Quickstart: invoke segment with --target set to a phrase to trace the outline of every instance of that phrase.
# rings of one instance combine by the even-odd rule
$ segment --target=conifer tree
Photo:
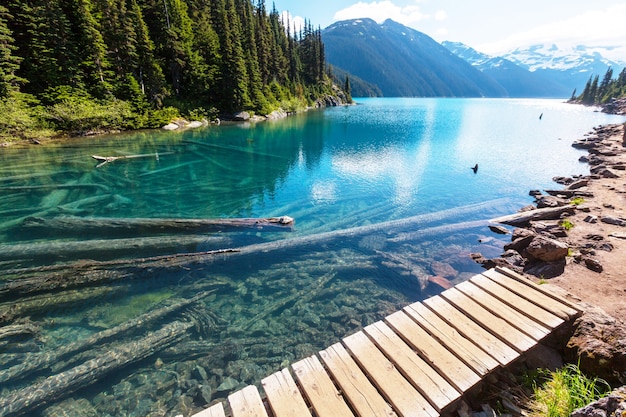
[[[14,40],[11,31],[8,27],[7,22],[13,18],[4,6],[0,5],[0,99],[6,98],[9,92],[18,88],[17,84],[24,81],[15,75],[19,67],[21,59],[13,53],[18,49],[14,44]]]

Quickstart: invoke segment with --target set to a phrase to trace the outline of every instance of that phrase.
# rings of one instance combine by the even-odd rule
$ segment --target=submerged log
[[[43,353],[27,356],[23,362],[8,369],[0,372],[0,383],[25,377],[35,372],[45,370],[56,364],[65,358],[75,356],[79,353],[89,349],[98,344],[119,336],[132,330],[143,327],[172,313],[187,307],[197,302],[213,292],[208,291],[199,294],[187,300],[180,300],[168,306],[163,307],[141,315],[113,328],[101,331],[91,336],[60,348],[48,353]]]
[[[105,235],[114,233],[149,234],[192,232],[222,232],[249,228],[263,230],[283,230],[292,228],[294,224],[294,219],[288,216],[265,218],[237,218],[215,219],[186,219],[148,218],[86,218],[70,216],[62,216],[49,219],[37,217],[26,218],[21,226],[30,230],[34,229],[52,231],[66,235]]]
[[[523,226],[528,224],[532,221],[543,220],[555,220],[560,218],[564,214],[571,214],[576,210],[574,206],[568,205],[565,206],[553,207],[531,210],[491,219],[490,221],[494,223],[500,223],[515,226]]]
[[[470,211],[493,207],[494,200],[438,212],[379,223],[311,235],[254,244],[240,247],[192,253],[182,253],[127,260],[99,261],[82,261],[60,265],[9,270],[5,271],[5,276],[18,278],[0,286],[0,295],[15,297],[25,293],[40,291],[43,286],[53,285],[58,287],[69,288],[101,281],[120,279],[132,276],[147,268],[179,268],[194,264],[208,263],[218,258],[223,259],[229,257],[298,248],[326,243],[340,239],[356,238],[370,233],[384,232],[386,240],[394,240],[394,235],[401,236],[405,230],[415,229],[427,223]],[[456,229],[454,224],[420,229],[420,236],[427,236],[433,233],[449,232]],[[458,226],[464,227],[463,223]]]
[[[121,156],[111,156],[105,157],[97,155],[92,155],[92,158],[101,162],[96,167],[100,167],[104,165],[118,160],[127,159],[144,158],[149,157],[153,157],[157,160],[159,160],[159,155],[166,155],[175,153],[173,152],[166,152],[160,153],[156,152],[158,153],[148,154],[129,155]]]
[[[73,241],[59,241],[0,245],[0,261],[24,259],[55,258],[53,259],[64,258],[77,259],[85,257],[92,259],[104,259],[133,254],[136,256],[142,253],[151,253],[158,252],[165,253],[191,251],[195,252],[199,246],[203,248],[212,247],[216,248],[228,246],[232,239],[222,236],[183,235],[185,236],[168,236],[133,238],[117,239],[104,239]]]
[[[137,362],[147,358],[159,351],[170,347],[191,328],[194,324],[190,322],[175,321],[152,333],[139,340],[133,341],[109,350],[97,358],[89,360],[80,365],[4,396],[0,401],[0,417],[11,416],[19,416],[63,398],[80,389],[97,382],[109,374]]]

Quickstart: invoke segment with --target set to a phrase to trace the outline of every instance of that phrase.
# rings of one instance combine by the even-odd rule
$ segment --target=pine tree
[[[137,65],[134,70],[134,74],[140,85],[141,90],[146,96],[149,101],[155,103],[158,107],[167,92],[165,86],[165,78],[161,67],[158,65],[155,54],[155,46],[150,36],[148,27],[144,19],[142,11],[136,0],[130,0],[130,19],[132,20],[136,35],[136,39]]]
[[[14,44],[14,40],[10,29],[8,28],[7,23],[12,17],[4,6],[0,5],[0,99],[6,98],[11,90],[18,90],[18,83],[22,83],[24,80],[16,76],[15,74],[19,67],[21,60],[18,56],[14,55],[17,48]]]
[[[76,0],[68,5],[70,9],[67,13],[71,13],[68,17],[73,24],[73,34],[74,44],[79,57],[77,58],[79,67],[76,78],[81,80],[89,92],[101,97],[111,93],[111,80],[110,65],[107,55],[107,47],[105,43],[98,23],[92,13],[92,5],[90,0]]]

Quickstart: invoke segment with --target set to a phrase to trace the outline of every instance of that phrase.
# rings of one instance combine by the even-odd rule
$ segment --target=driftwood
[[[144,268],[180,268],[196,263],[211,262],[217,258],[222,259],[230,257],[298,248],[325,243],[340,239],[355,238],[375,232],[383,232],[389,240],[406,230],[416,229],[425,224],[472,210],[480,210],[493,207],[494,202],[490,201],[462,207],[391,221],[316,234],[249,245],[240,247],[192,253],[182,253],[127,260],[99,261],[83,261],[59,265],[9,270],[5,271],[5,277],[19,277],[17,279],[0,286],[0,295],[12,296],[38,291],[43,286],[52,285],[65,288],[75,287],[87,283],[121,279],[132,276]],[[421,236],[429,235],[429,231],[449,231],[455,225],[421,229]]]
[[[71,290],[55,294],[39,294],[34,296],[22,298],[21,297],[17,300],[9,301],[9,297],[5,297],[2,293],[2,304],[0,304],[0,324],[11,321],[18,317],[34,316],[48,311],[53,308],[74,308],[93,299],[105,296],[109,296],[126,289],[121,286],[110,287],[83,288],[76,290]]]
[[[232,240],[224,236],[185,235],[183,236],[165,236],[118,239],[104,239],[73,241],[57,241],[42,243],[26,243],[6,245],[0,245],[0,261],[24,259],[53,258],[62,258],[69,257],[75,259],[83,258],[96,259],[103,259],[134,254],[159,252],[164,253],[191,251],[196,251],[199,244],[203,247],[207,246],[216,248],[228,246]]]
[[[104,191],[109,191],[108,187],[101,184],[85,183],[78,183],[74,184],[54,184],[46,185],[24,186],[12,186],[0,187],[0,191],[27,191],[50,190],[65,190],[83,188],[92,188],[100,189]]]
[[[4,339],[8,339],[17,336],[30,335],[34,335],[38,334],[41,329],[30,321],[26,321],[28,322],[18,324],[8,325],[0,327],[0,346],[5,343]]]
[[[544,208],[526,211],[492,219],[490,221],[494,223],[500,223],[515,226],[523,226],[528,224],[532,221],[543,220],[555,220],[560,218],[564,214],[570,214],[575,211],[575,207],[571,205],[567,205],[565,206]]]
[[[129,155],[123,156],[111,156],[105,157],[96,155],[92,155],[92,158],[101,162],[96,167],[100,167],[104,165],[118,160],[127,159],[144,158],[149,157],[153,157],[157,160],[159,160],[159,155],[166,155],[175,153],[173,152],[166,152],[160,153],[156,152],[158,153],[148,154]]]
[[[183,219],[143,218],[86,218],[70,216],[64,216],[47,219],[38,217],[27,217],[21,225],[26,229],[34,229],[52,231],[58,234],[83,236],[88,235],[105,235],[114,233],[145,234],[177,233],[186,232],[222,232],[249,228],[266,230],[292,228],[295,220],[288,216],[265,218],[237,218],[215,219]]]
[[[157,309],[139,316],[113,328],[104,330],[84,339],[60,348],[49,353],[32,355],[28,356],[22,363],[0,372],[0,383],[24,377],[35,372],[47,369],[61,360],[69,356],[73,356],[98,344],[106,341],[132,330],[145,326],[149,323],[162,318],[174,312],[189,306],[207,296],[212,292],[203,292],[189,299],[176,302],[171,305]],[[6,329],[3,326],[0,330]]]
[[[111,373],[149,357],[155,353],[172,345],[191,328],[194,324],[190,322],[175,321],[152,333],[139,340],[129,342],[108,351],[97,358],[89,360],[80,365],[4,396],[0,401],[0,417],[23,415],[35,409],[65,397],[77,390],[94,383]]]

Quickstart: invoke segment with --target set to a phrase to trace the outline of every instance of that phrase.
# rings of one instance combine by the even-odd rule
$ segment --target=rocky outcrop
[[[586,406],[576,410],[569,417],[619,417],[626,416],[626,386],[621,387],[616,389],[607,396]]]
[[[612,384],[626,384],[626,323],[607,315],[603,310],[589,305],[582,316],[576,320],[572,337],[568,341],[565,354],[565,359],[573,363],[580,362],[580,368],[584,373],[601,378]]]
[[[605,269],[595,256],[598,251],[612,252],[613,246],[607,238],[620,236],[619,232],[601,234],[601,223],[626,228],[626,218],[618,214],[622,212],[616,209],[613,214],[605,214],[591,215],[589,206],[580,203],[583,199],[594,198],[594,193],[587,189],[592,180],[620,178],[626,166],[617,156],[624,152],[624,145],[608,138],[622,135],[622,125],[612,125],[597,127],[583,139],[575,142],[572,146],[589,150],[589,154],[585,160],[589,163],[591,176],[553,177],[554,181],[566,187],[560,190],[545,190],[545,194],[538,190],[532,190],[528,193],[535,198],[535,205],[522,208],[518,213],[493,219],[492,223],[499,223],[517,227],[512,234],[511,242],[504,246],[505,251],[499,259],[485,259],[479,254],[473,254],[473,259],[487,268],[497,265],[510,267],[518,272],[523,272],[543,278],[551,278],[562,274],[568,260],[587,266],[589,270],[600,273]],[[568,220],[580,214],[578,221],[598,226],[598,233],[589,233],[574,240],[570,238],[569,229],[575,225]],[[492,232],[501,233],[496,228],[491,227]],[[606,209],[615,209],[604,204]]]
[[[606,113],[613,114],[622,115],[626,115],[626,98],[614,98],[602,106],[602,111]]]

